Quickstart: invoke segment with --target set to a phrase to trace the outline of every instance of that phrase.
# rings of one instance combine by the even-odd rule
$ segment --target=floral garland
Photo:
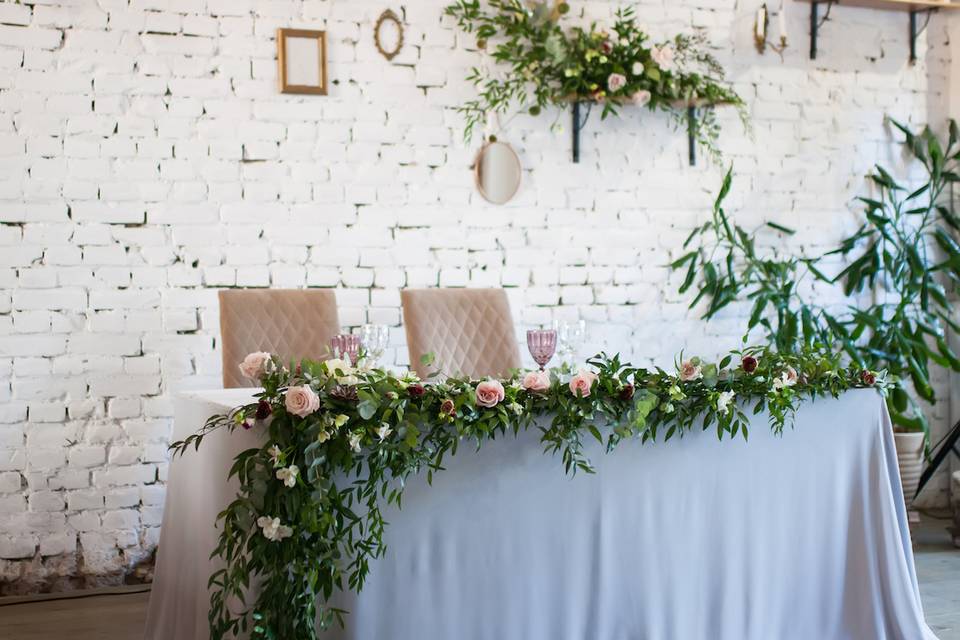
[[[889,385],[884,373],[842,367],[838,356],[814,349],[788,355],[757,347],[731,353],[716,364],[693,358],[678,363],[674,372],[636,368],[603,354],[589,360],[584,369],[518,372],[504,380],[449,378],[425,385],[413,372],[398,376],[384,369],[351,366],[341,359],[287,366],[268,353],[251,353],[240,366],[242,373],[263,386],[259,401],[210,418],[199,432],[171,446],[176,455],[200,446],[204,436],[217,429],[255,429],[263,431],[263,445],[240,452],[228,474],[241,484],[237,498],[217,517],[222,530],[215,553],[226,565],[211,576],[210,633],[215,640],[249,632],[255,637],[289,640],[316,639],[316,619],[324,628],[342,620],[346,612],[326,605],[336,589],[361,590],[371,561],[384,553],[382,507],[400,504],[405,478],[425,470],[429,481],[465,439],[478,446],[502,433],[531,428],[538,416],[552,416],[549,426],[541,426],[541,440],[546,453],[560,454],[567,473],[594,471],[583,451],[584,439],[595,438],[610,452],[624,439],[665,440],[695,429],[716,428],[718,437],[748,436],[748,405],[754,414],[766,410],[775,433],[791,423],[801,399],[838,394],[850,388],[875,387],[884,393]],[[245,603],[246,591],[254,577],[261,583],[255,604]]]
[[[667,111],[679,126],[684,126],[715,158],[720,128],[713,110],[707,109],[701,118],[687,118],[687,106],[729,104],[737,107],[746,126],[746,113],[743,101],[726,80],[722,65],[706,50],[703,33],[677,36],[669,41],[654,44],[643,27],[636,23],[633,8],[618,9],[612,29],[600,29],[594,22],[587,30],[577,26],[565,32],[558,22],[571,9],[565,0],[458,0],[445,9],[463,31],[476,36],[478,49],[487,49],[490,40],[497,41],[490,54],[494,61],[511,69],[504,78],[474,67],[466,78],[478,89],[479,96],[458,108],[465,117],[465,138],[469,141],[475,128],[483,125],[490,113],[505,113],[516,103],[536,116],[548,105],[563,106],[575,100],[603,105],[602,118],[617,114],[619,106],[627,104]]]

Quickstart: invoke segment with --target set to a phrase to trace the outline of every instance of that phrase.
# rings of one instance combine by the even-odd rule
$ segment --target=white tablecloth
[[[342,595],[336,602],[350,611],[346,629],[326,633],[331,640],[913,640],[935,638],[923,620],[889,420],[881,398],[868,389],[804,405],[794,428],[779,437],[770,434],[764,414],[754,419],[748,441],[718,442],[714,429],[651,446],[629,441],[609,456],[590,446],[597,475],[565,476],[559,459],[544,455],[534,432],[488,444],[479,454],[465,446],[429,488],[421,478],[407,484],[402,511],[388,510],[387,557],[375,562],[362,593]],[[223,480],[232,455],[256,442],[257,433],[212,436],[199,450],[172,464],[146,639],[151,640],[206,638],[208,555],[216,540],[211,522],[234,493]],[[192,393],[177,400],[177,439],[198,428],[209,415],[245,401],[250,391]]]

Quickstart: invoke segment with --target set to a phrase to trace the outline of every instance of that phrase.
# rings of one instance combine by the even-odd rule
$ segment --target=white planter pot
[[[919,432],[911,432],[907,433],[898,433],[894,434],[901,484],[907,509],[910,509],[913,497],[916,492],[923,469],[924,455],[924,434]]]

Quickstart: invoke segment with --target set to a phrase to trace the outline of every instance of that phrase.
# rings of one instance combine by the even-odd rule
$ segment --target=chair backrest
[[[296,290],[252,289],[220,290],[219,295],[223,361],[223,383],[225,388],[256,386],[241,374],[238,365],[250,352],[265,351],[280,356],[285,362],[304,358],[319,359],[330,354],[330,339],[340,332],[335,293],[328,289]]]
[[[448,375],[464,374],[475,378],[504,375],[511,369],[520,367],[521,362],[507,297],[503,289],[409,289],[400,291],[411,366],[422,378],[430,371],[439,371]],[[435,357],[434,364],[427,366],[421,364],[421,356],[432,352]]]

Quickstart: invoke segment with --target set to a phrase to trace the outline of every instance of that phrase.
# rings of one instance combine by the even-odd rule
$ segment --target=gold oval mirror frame
[[[474,168],[476,186],[482,197],[492,204],[502,205],[511,200],[516,194],[520,186],[522,175],[522,167],[518,156],[510,144],[492,139],[484,144],[476,156]]]
[[[374,32],[375,45],[378,51],[389,61],[393,59],[402,49],[404,40],[404,35],[402,23],[396,14],[392,10],[386,9],[379,17],[375,25]],[[396,43],[392,49],[385,49],[383,39],[381,32],[386,24],[392,24],[396,29]]]

